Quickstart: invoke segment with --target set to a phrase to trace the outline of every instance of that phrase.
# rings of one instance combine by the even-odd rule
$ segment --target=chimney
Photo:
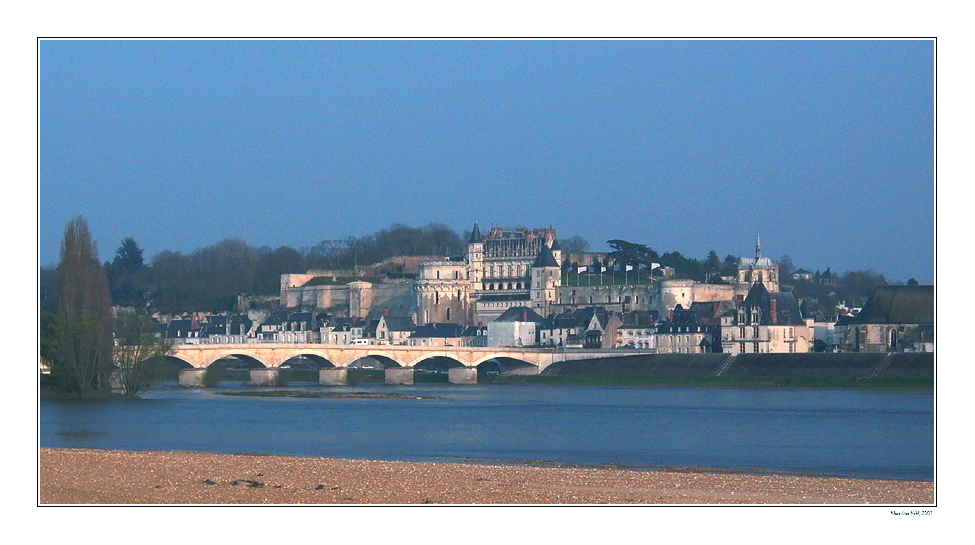
[[[773,295],[770,299],[770,304],[771,318],[772,324],[777,324],[777,298]]]
[[[523,311],[523,322],[527,322],[527,308],[524,308]]]
[[[383,316],[387,316],[387,318],[389,314],[388,312],[388,308],[385,308],[383,312]]]

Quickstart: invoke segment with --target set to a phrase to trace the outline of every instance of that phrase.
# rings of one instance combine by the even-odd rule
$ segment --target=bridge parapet
[[[289,359],[299,356],[308,357],[336,368],[345,368],[363,357],[374,357],[383,361],[390,361],[401,367],[410,368],[429,358],[442,357],[453,359],[465,367],[472,368],[491,359],[506,358],[521,361],[536,367],[538,373],[553,363],[561,361],[615,357],[626,355],[647,354],[653,352],[630,349],[575,349],[496,347],[422,347],[391,345],[332,345],[316,343],[299,344],[279,343],[243,343],[239,344],[211,344],[177,345],[171,355],[198,369],[205,368],[223,358],[232,356],[256,361],[268,368],[277,368]]]

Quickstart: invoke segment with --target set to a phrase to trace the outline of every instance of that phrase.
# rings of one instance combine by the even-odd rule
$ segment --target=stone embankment
[[[807,377],[849,379],[934,379],[934,353],[904,353],[882,354],[850,353],[805,353],[801,354],[662,354],[625,356],[595,360],[568,361],[554,364],[545,369],[541,374],[551,376],[588,375],[592,376],[605,375],[645,377],[753,377],[786,378]]]

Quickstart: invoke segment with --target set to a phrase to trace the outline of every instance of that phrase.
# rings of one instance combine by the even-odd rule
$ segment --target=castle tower
[[[551,245],[551,249],[553,256],[555,260],[560,266],[563,262],[562,255],[562,250],[558,242],[558,238],[553,238]]]
[[[556,303],[558,289],[561,285],[561,267],[555,257],[552,249],[548,246],[543,244],[538,256],[531,267],[531,281],[530,296],[532,308],[542,316],[548,316],[551,305]]]
[[[468,266],[468,276],[475,289],[481,289],[481,283],[484,277],[484,249],[483,238],[480,232],[477,222],[475,222],[468,245],[468,250],[466,258]]]

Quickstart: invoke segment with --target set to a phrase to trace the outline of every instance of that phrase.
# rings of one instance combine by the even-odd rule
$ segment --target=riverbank
[[[518,375],[500,376],[496,375],[478,376],[478,384],[554,385],[567,386],[616,386],[748,388],[823,389],[851,389],[858,390],[934,392],[934,379],[920,378],[874,378],[824,377],[769,377],[757,376],[735,377],[711,376],[656,376],[579,374],[581,375]]]
[[[932,482],[743,474],[701,470],[641,471],[606,468],[594,468],[418,463],[177,452],[64,449],[39,449],[39,504],[553,504],[846,504],[921,505],[934,503],[934,486]]]

